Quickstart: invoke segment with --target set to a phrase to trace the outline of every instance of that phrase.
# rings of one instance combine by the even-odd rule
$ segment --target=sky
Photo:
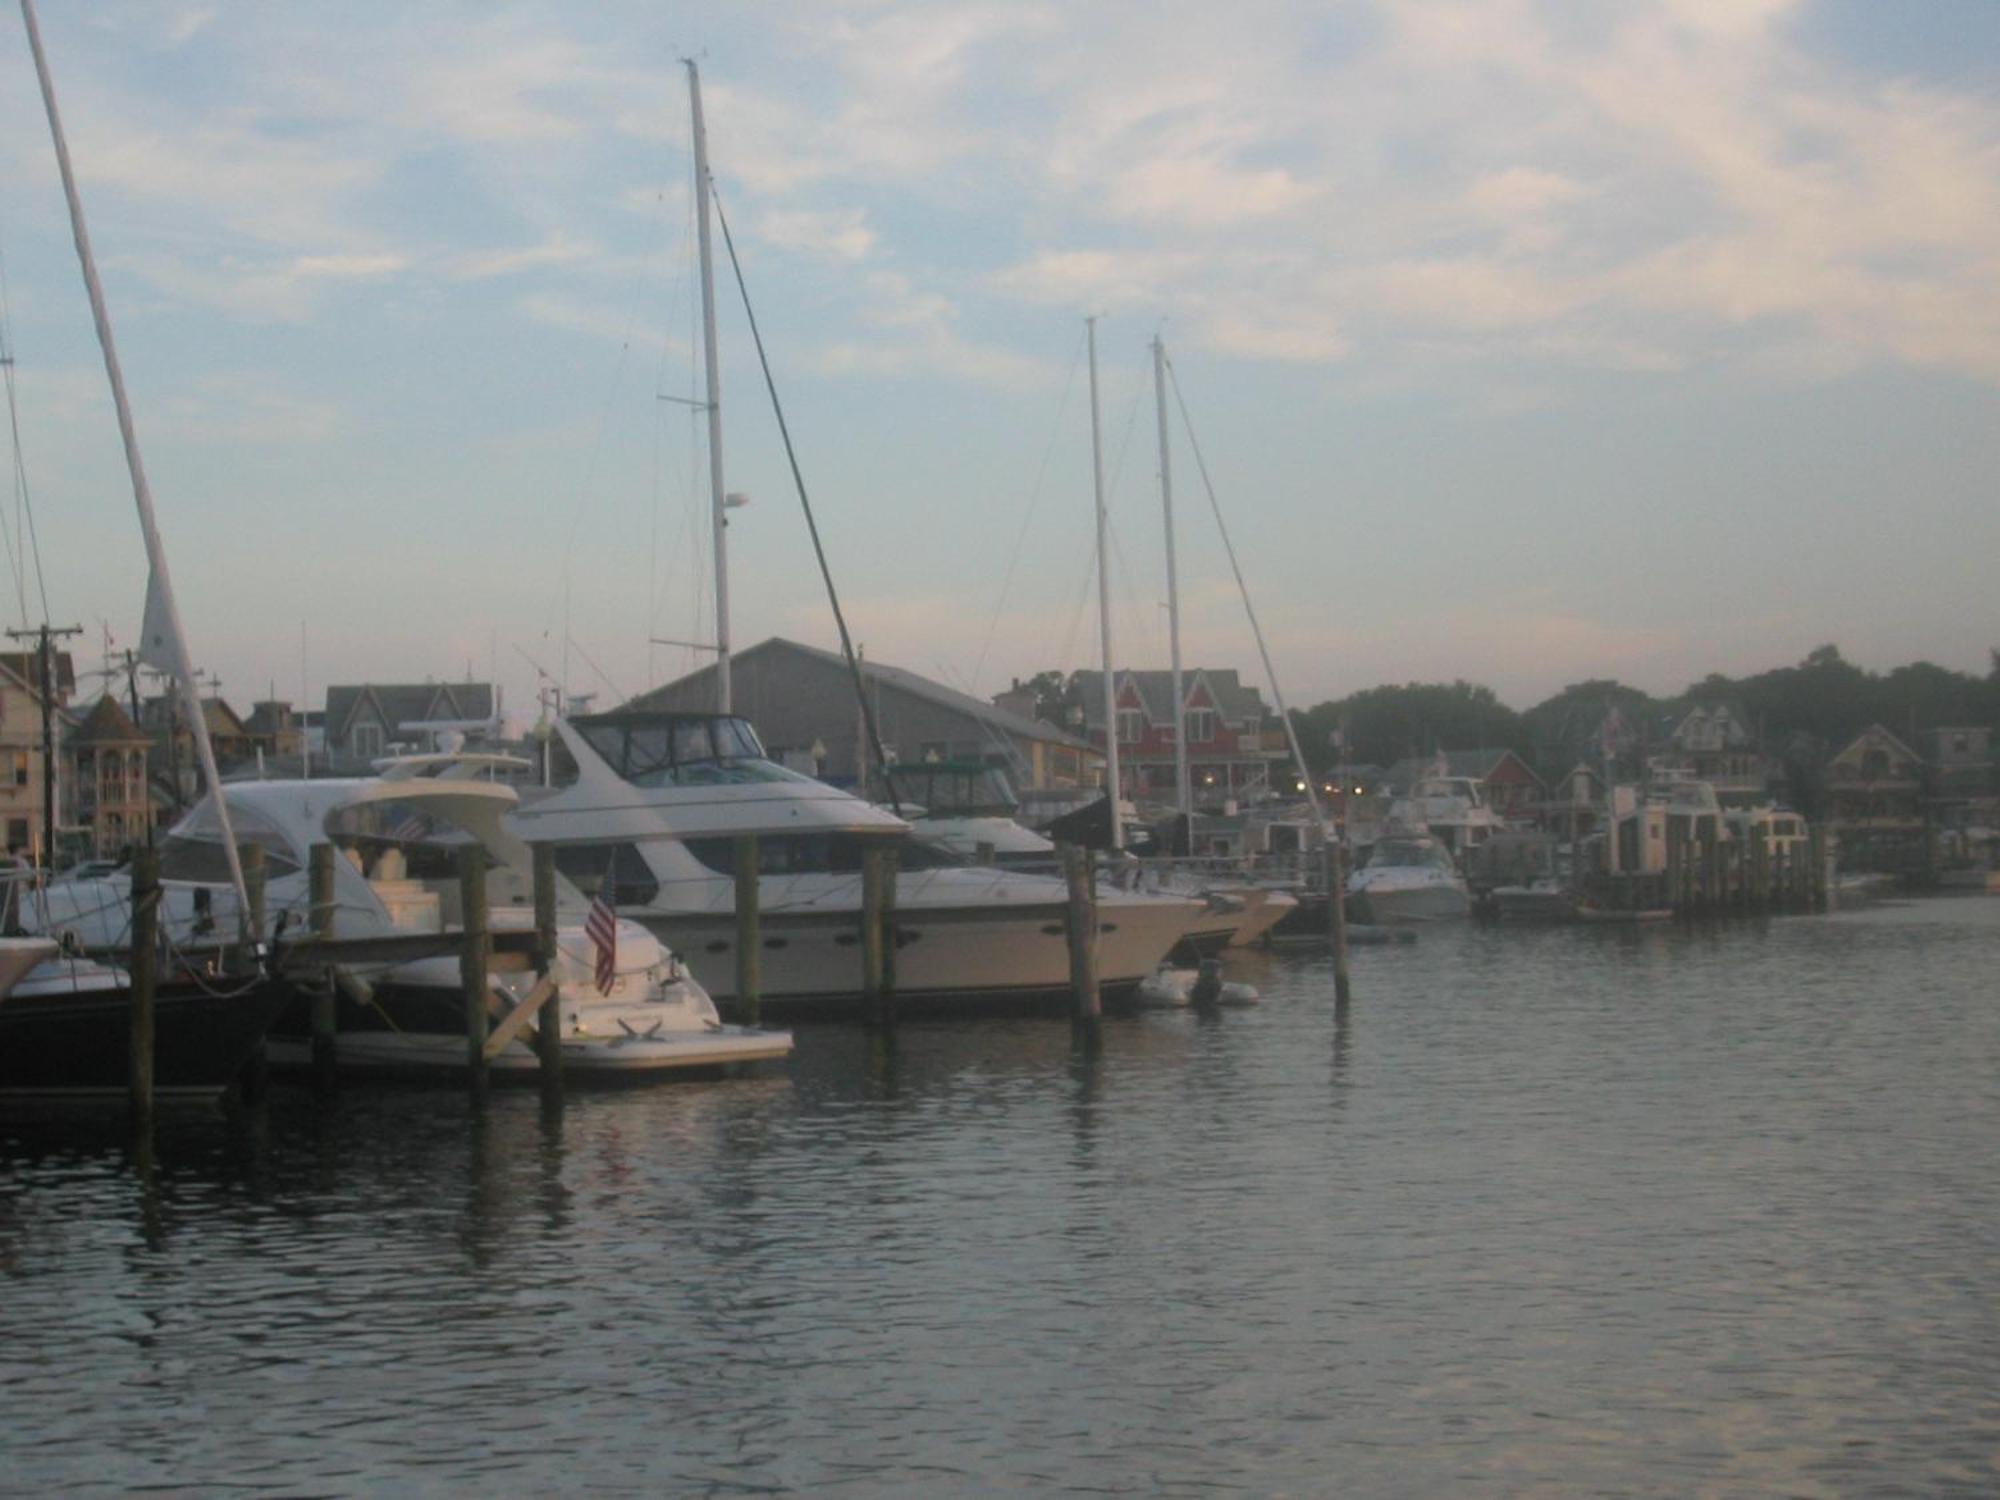
[[[1211,482],[1288,702],[1300,707],[1386,681],[1472,679],[1524,708],[1575,681],[1609,675],[1656,693],[1795,662],[1824,641],[1877,671],[1919,658],[1982,674],[1999,639],[2000,7],[1989,0],[1331,0],[1327,3],[848,3],[340,6],[44,0],[39,12],[192,655],[231,701],[322,699],[327,682],[497,679],[516,708],[553,682],[607,705],[699,665],[714,633],[685,57],[699,60],[712,168],[843,608],[868,655],[985,695],[1035,671],[1098,665],[1086,316],[1096,316],[1115,653],[1122,666],[1167,664],[1167,582],[1151,340],[1162,338],[1174,373],[1169,443],[1184,660],[1264,677],[1202,476]],[[82,624],[81,668],[137,636],[145,552],[20,19],[0,19],[0,255],[19,449],[8,439],[6,623]],[[724,440],[733,639],[838,643],[792,475],[718,233]],[[36,546],[21,543],[23,476]]]

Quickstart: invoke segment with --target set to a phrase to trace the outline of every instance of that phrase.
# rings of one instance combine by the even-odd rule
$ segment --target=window
[[[1212,709],[1190,709],[1187,714],[1187,730],[1188,738],[1191,743],[1208,743],[1214,739],[1216,731],[1216,714]]]
[[[25,786],[29,784],[30,776],[30,756],[28,751],[15,751],[13,757],[13,780],[15,786]]]
[[[1143,711],[1134,709],[1120,709],[1117,714],[1117,730],[1119,744],[1132,745],[1139,743],[1144,734],[1145,722]]]
[[[379,757],[383,752],[383,730],[379,724],[367,723],[354,726],[350,741],[353,755],[364,758]]]
[[[609,894],[614,907],[625,908],[651,905],[659,892],[658,882],[637,845],[628,843],[558,846],[554,857],[558,870],[586,895]]]
[[[859,874],[864,848],[894,845],[898,852],[898,868],[903,871],[964,863],[946,852],[892,836],[839,833],[758,835],[758,873],[765,875],[824,873]],[[684,845],[703,865],[719,874],[735,874],[735,841],[732,837],[688,838]]]

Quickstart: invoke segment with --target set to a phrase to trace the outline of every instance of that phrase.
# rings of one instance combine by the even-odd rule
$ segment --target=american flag
[[[585,932],[593,947],[595,955],[595,981],[600,994],[609,994],[616,978],[616,944],[617,922],[615,911],[608,893],[601,889],[592,902],[585,924]]]

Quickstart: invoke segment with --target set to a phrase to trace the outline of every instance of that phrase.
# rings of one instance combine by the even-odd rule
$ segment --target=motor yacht
[[[317,842],[333,844],[334,939],[448,933],[463,926],[456,858],[468,844],[485,850],[491,928],[497,932],[533,927],[532,853],[505,824],[518,799],[514,787],[484,777],[521,761],[455,752],[381,762],[375,778],[230,782],[223,788],[237,839],[263,848],[267,912],[296,938],[310,929],[308,851]],[[598,949],[585,931],[586,897],[559,877],[556,973],[564,1072],[579,1078],[684,1070],[710,1071],[786,1056],[793,1045],[788,1033],[722,1025],[710,996],[667,947],[635,921],[616,921],[608,986],[597,982]],[[343,1069],[378,1072],[455,1071],[466,1067],[464,1006],[458,957],[448,954],[343,968],[338,987],[338,1058]],[[238,930],[235,897],[223,880],[220,825],[211,796],[168,833],[161,849],[162,925],[172,946],[209,944]],[[122,873],[102,879],[58,884],[48,891],[48,922],[76,946],[112,950],[129,941],[129,878]],[[308,1020],[301,1005],[278,1018],[268,1045],[273,1065],[310,1062]],[[494,1073],[533,1073],[538,1063],[526,1032],[489,1061]],[[495,974],[493,986],[516,1003],[535,985],[534,974]]]
[[[1440,841],[1428,832],[1406,826],[1385,829],[1370,850],[1365,864],[1350,876],[1347,893],[1368,921],[1384,924],[1466,917],[1472,908],[1467,884]]]
[[[908,820],[769,759],[748,722],[732,715],[653,711],[618,711],[549,721],[549,789],[527,793],[509,821],[519,838],[556,844],[558,866],[583,888],[613,893],[618,909],[672,946],[711,995],[732,997],[735,987],[735,858],[739,836],[757,836],[763,1002],[808,1014],[844,1008],[861,994],[861,855],[871,846],[897,849],[895,986],[900,999],[945,1006],[1067,993],[1066,887],[1059,878],[964,862],[944,848],[914,840]],[[1190,899],[1105,887],[1098,897],[1100,986],[1128,990],[1149,974],[1206,908]]]
[[[1474,778],[1434,774],[1417,778],[1407,796],[1392,804],[1391,820],[1424,827],[1450,857],[1462,865],[1469,853],[1506,828],[1505,820],[1487,803],[1482,785]]]

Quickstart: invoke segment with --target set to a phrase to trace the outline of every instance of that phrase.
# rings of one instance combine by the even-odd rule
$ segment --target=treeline
[[[1504,705],[1490,688],[1472,683],[1381,685],[1292,714],[1307,759],[1320,769],[1339,762],[1384,765],[1443,749],[1508,748],[1523,756],[1545,777],[1559,776],[1594,748],[1607,714],[1615,708],[1628,731],[1648,743],[1664,738],[1664,725],[1697,703],[1723,702],[1742,714],[1758,745],[1771,755],[1802,761],[1831,753],[1873,722],[1909,739],[1928,728],[1984,725],[2000,731],[2000,650],[1984,678],[1922,661],[1877,674],[1845,661],[1836,646],[1825,644],[1797,664],[1738,679],[1712,673],[1673,698],[1657,698],[1608,678],[1575,684],[1523,712]]]

